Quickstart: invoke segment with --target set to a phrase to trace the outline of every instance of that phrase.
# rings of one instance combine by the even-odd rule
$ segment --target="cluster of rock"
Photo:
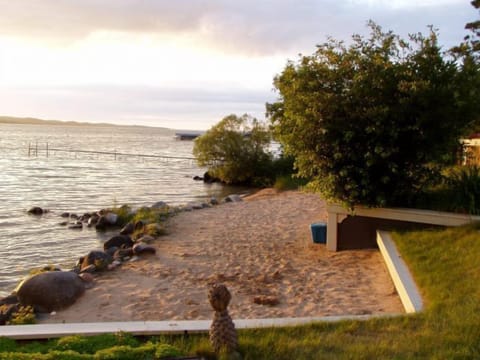
[[[129,223],[122,228],[119,234],[112,237],[104,243],[103,250],[92,250],[87,255],[80,257],[73,271],[79,274],[98,272],[99,271],[111,270],[119,266],[126,261],[135,261],[140,255],[147,254],[156,254],[156,248],[148,244],[156,239],[152,236],[144,233],[145,224],[140,220],[135,223]]]
[[[162,229],[159,224],[146,224],[141,221],[127,223],[117,234],[113,236],[103,244],[103,250],[93,250],[79,258],[73,269],[66,271],[56,268],[46,267],[38,273],[27,278],[20,283],[12,294],[0,300],[0,325],[5,325],[22,307],[31,306],[35,313],[49,313],[72,305],[92,284],[95,273],[112,270],[120,266],[125,262],[138,260],[139,256],[156,253],[156,248],[149,244],[157,238],[146,233],[147,227],[151,225],[158,226],[158,230]],[[73,213],[62,213],[61,217],[67,219],[59,224],[72,229],[81,229],[85,226],[101,231],[113,228],[119,228],[119,219],[118,215],[107,210],[101,210],[97,212],[87,213],[80,216]],[[191,203],[175,208],[171,207],[164,202],[160,201],[152,205],[149,209],[162,209],[168,217],[181,211],[190,211],[210,207],[221,203],[243,201],[239,195],[230,195],[219,201],[215,198],[211,198],[208,202],[196,203]],[[50,211],[39,207],[33,207],[27,211],[31,215],[42,215]]]
[[[97,230],[101,230],[102,231],[106,230],[110,227],[117,226],[118,219],[118,215],[114,213],[103,209],[99,211],[91,213],[86,213],[80,216],[74,213],[65,212],[61,214],[61,217],[69,220],[61,222],[60,225],[64,225],[71,229],[82,229],[85,224],[88,227],[93,227]]]

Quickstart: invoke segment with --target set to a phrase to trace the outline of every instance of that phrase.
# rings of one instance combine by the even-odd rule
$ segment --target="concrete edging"
[[[419,291],[407,266],[401,257],[391,237],[390,233],[383,231],[377,231],[377,243],[388,269],[398,294],[407,313],[415,313],[423,310],[423,302]]]
[[[184,321],[141,321],[119,322],[83,323],[23,325],[8,325],[0,327],[0,337],[6,337],[17,340],[27,340],[55,338],[72,335],[91,336],[109,333],[127,332],[136,336],[147,335],[204,333],[209,331],[212,320],[186,320]],[[317,317],[281,318],[251,319],[240,319],[234,320],[235,328],[240,329],[267,328],[293,326],[313,323],[318,322],[331,322],[347,320],[367,320],[372,318],[397,316],[402,314],[387,314],[385,315],[357,315]]]

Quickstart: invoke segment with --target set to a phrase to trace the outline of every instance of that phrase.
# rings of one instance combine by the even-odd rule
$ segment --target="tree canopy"
[[[312,179],[311,185],[328,199],[341,202],[349,206],[360,204],[371,206],[409,205],[415,196],[436,172],[435,164],[451,160],[458,147],[458,140],[471,125],[479,110],[479,63],[470,57],[467,62],[445,55],[438,44],[436,31],[431,28],[428,35],[414,34],[405,40],[391,32],[385,32],[373,22],[369,22],[370,37],[354,35],[350,44],[332,39],[318,46],[316,52],[309,56],[301,56],[297,62],[288,62],[282,73],[273,80],[279,96],[278,101],[267,105],[267,111],[275,136],[283,145],[286,153],[295,156],[298,175]]]
[[[201,136],[196,139],[194,144],[193,153],[199,165],[208,167],[209,174],[229,184],[251,184],[256,185],[270,168],[271,156],[267,151],[271,138],[270,133],[265,125],[249,115],[237,116],[232,114],[227,116]]]

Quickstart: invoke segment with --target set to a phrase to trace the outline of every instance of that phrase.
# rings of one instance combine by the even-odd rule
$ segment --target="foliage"
[[[39,343],[35,342],[22,345],[16,345],[15,341],[7,339],[0,338],[0,360],[7,359],[19,359],[54,360],[62,359],[85,360],[130,359],[135,360],[140,359],[156,359],[171,358],[179,356],[183,354],[178,348],[170,344],[162,343],[146,342],[142,343],[129,334],[123,333],[116,334],[108,334],[90,337],[74,336],[69,336],[55,340],[51,340],[47,343]]]
[[[208,167],[209,174],[228,184],[251,184],[255,185],[262,182],[266,175],[264,170],[270,168],[271,156],[266,150],[270,142],[270,134],[267,128],[256,119],[246,115],[241,116],[231,115],[227,116],[201,136],[195,139],[193,153],[199,166]]]
[[[156,346],[155,355],[155,357],[159,359],[170,357],[179,356],[183,354],[176,348],[168,344],[160,344]]]
[[[445,170],[442,183],[435,186],[428,190],[420,197],[416,207],[423,208],[460,213],[466,213],[476,215],[480,215],[480,167],[476,166],[456,166]]]
[[[167,233],[164,225],[162,224],[157,223],[153,223],[151,224],[147,224],[144,228],[142,235],[149,235],[154,237],[158,237],[166,234]]]
[[[54,271],[58,271],[59,269],[58,267],[52,264],[48,264],[48,265],[42,267],[36,268],[29,270],[29,275],[31,276],[46,272]]]
[[[131,206],[129,206],[125,204],[120,207],[115,206],[111,209],[108,210],[114,213],[118,216],[118,225],[123,226],[129,222],[133,219],[134,213],[130,207]]]
[[[147,225],[143,228],[145,229],[137,230],[134,235],[147,234],[156,237],[163,235],[166,233],[164,225],[165,221],[171,216],[175,214],[176,209],[168,206],[156,208],[143,207],[134,212],[128,205],[124,205],[109,210],[116,214],[119,216],[118,225],[123,226],[130,222],[134,223],[141,221]]]
[[[120,332],[116,334],[105,334],[87,338],[85,337],[75,335],[73,336],[68,336],[58,339],[55,348],[58,350],[71,350],[76,352],[93,354],[102,349],[117,346],[126,346],[135,347],[139,346],[139,342],[134,337],[127,333]]]
[[[480,19],[467,23],[465,27],[470,30],[471,30],[472,34],[466,37],[464,41],[469,41],[471,46],[472,50],[478,53],[480,53]],[[479,10],[480,12],[480,0],[472,0],[471,3],[474,8]]]
[[[289,190],[295,190],[303,187],[307,184],[307,180],[292,176],[293,175],[280,175],[282,176],[277,176],[275,181],[273,185],[273,188],[280,191]]]
[[[32,306],[20,306],[20,307],[17,311],[13,313],[10,319],[7,323],[7,325],[19,325],[34,324],[36,323],[36,319],[34,310]]]
[[[369,22],[371,33],[369,39],[354,34],[351,45],[332,39],[319,46],[312,56],[302,56],[297,63],[289,62],[281,74],[275,78],[274,84],[279,93],[278,101],[266,106],[276,138],[283,144],[286,153],[294,156],[299,175],[312,180],[310,186],[321,192],[327,199],[341,202],[349,206],[360,204],[372,206],[409,205],[424,186],[436,179],[440,164],[451,162],[458,147],[458,139],[472,123],[479,110],[479,64],[473,61],[459,62],[457,58],[448,58],[442,53],[437,41],[437,33],[431,28],[429,35],[415,34],[405,40],[390,32],[383,32],[379,25]]]
[[[452,195],[451,202],[452,206],[452,210],[464,212],[471,214],[480,214],[480,167],[476,166],[465,166],[452,170],[447,178],[448,189]]]
[[[156,223],[161,223],[167,220],[170,215],[174,212],[170,207],[166,206],[165,207],[155,208],[143,207],[137,210],[131,221],[136,222],[141,221],[147,224]]]

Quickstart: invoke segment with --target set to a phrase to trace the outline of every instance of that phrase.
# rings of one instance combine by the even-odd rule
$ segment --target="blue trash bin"
[[[326,244],[326,234],[327,224],[322,222],[318,222],[320,223],[314,223],[310,225],[312,236],[313,243]]]

